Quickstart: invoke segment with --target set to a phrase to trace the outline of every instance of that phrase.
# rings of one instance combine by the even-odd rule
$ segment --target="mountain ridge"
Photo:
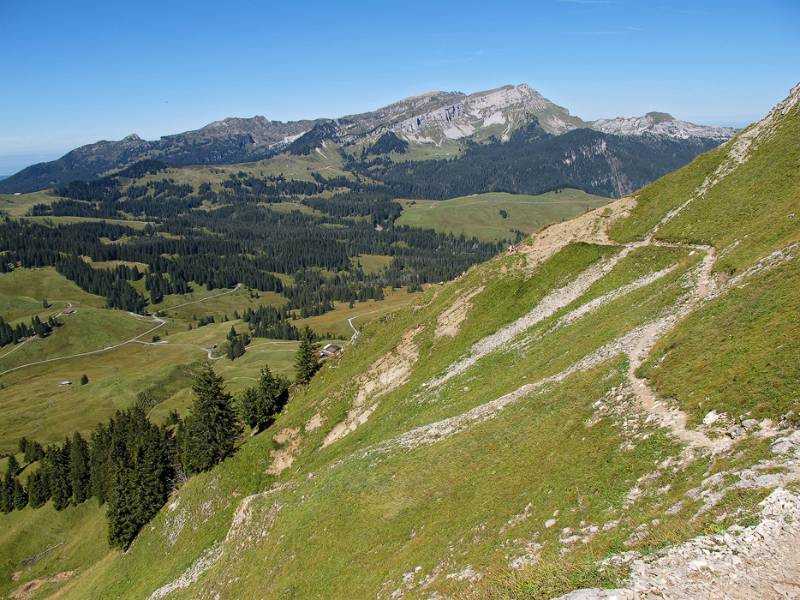
[[[434,91],[412,96],[372,111],[348,115],[335,119],[322,118],[283,122],[270,120],[260,115],[252,117],[231,117],[212,122],[198,129],[164,136],[148,141],[133,133],[118,141],[103,140],[76,148],[56,160],[32,165],[10,176],[0,184],[0,192],[27,192],[63,184],[76,179],[91,179],[146,158],[155,158],[173,166],[227,164],[265,159],[287,148],[298,139],[323,125],[330,130],[326,135],[345,144],[373,141],[386,132],[393,132],[409,143],[420,145],[437,145],[464,140],[483,141],[490,139],[508,140],[512,132],[536,119],[545,131],[556,136],[582,127],[619,135],[651,135],[673,139],[709,139],[720,142],[730,137],[735,130],[728,128],[708,127],[668,118],[668,113],[653,113],[640,117],[608,119],[586,122],[546,98],[526,84],[503,86],[473,93]]]

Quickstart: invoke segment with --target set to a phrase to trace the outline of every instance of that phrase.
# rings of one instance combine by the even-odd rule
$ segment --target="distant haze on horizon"
[[[334,117],[371,110],[411,95],[433,90],[473,92],[509,84],[525,83],[583,119],[640,115],[656,109],[695,123],[741,127],[763,115],[800,79],[800,3],[791,0],[707,2],[666,1],[658,5],[632,0],[550,0],[485,4],[475,2],[405,3],[402,11],[357,1],[332,14],[326,2],[298,2],[288,6],[267,6],[239,0],[224,3],[143,1],[135,9],[90,0],[78,6],[47,0],[33,4],[5,3],[0,9],[0,73],[5,89],[0,98],[0,175],[10,175],[29,164],[57,158],[75,147],[103,139],[120,139],[133,131],[147,140],[192,129],[226,117],[262,115],[273,120]]]

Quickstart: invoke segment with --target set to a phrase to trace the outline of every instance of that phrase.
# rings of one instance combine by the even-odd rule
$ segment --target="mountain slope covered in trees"
[[[716,146],[719,142],[708,139],[678,140],[650,135],[634,136],[616,136],[588,129],[578,129],[556,136],[546,133],[535,119],[528,126],[513,133],[509,141],[470,145],[458,159],[411,161],[396,163],[384,162],[364,169],[365,174],[378,178],[397,195],[403,197],[441,199],[486,192],[507,192],[523,194],[537,194],[568,187],[611,197],[620,197],[637,189],[692,160],[695,156]],[[354,165],[357,172],[360,165]]]
[[[33,566],[22,565],[32,537],[68,520],[70,540],[97,531],[103,508],[26,509],[1,516],[3,552],[20,572],[13,586],[74,571],[60,580],[47,580],[63,598],[427,597],[552,598],[582,587],[678,597],[727,597],[737,587],[761,598],[797,578],[800,453],[797,288],[800,283],[800,86],[765,119],[636,194],[540,232],[447,285],[430,287],[415,305],[367,326],[340,357],[329,360],[306,384],[295,387],[274,423],[239,446],[235,454],[181,486],[123,554],[71,547],[72,556],[46,554]],[[746,588],[733,577],[747,573]]]

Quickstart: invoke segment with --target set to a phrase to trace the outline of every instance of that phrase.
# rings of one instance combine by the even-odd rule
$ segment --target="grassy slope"
[[[662,436],[651,436],[632,459],[620,460],[619,432],[612,418],[588,432],[584,425],[593,403],[618,381],[625,363],[613,360],[594,374],[581,375],[515,406],[497,419],[436,446],[374,459],[358,459],[356,451],[423,423],[460,412],[517,387],[520,376],[531,380],[552,372],[635,323],[650,318],[680,290],[679,275],[610,306],[597,317],[607,325],[599,329],[594,322],[577,322],[520,362],[516,351],[486,357],[476,371],[494,373],[493,379],[475,378],[475,371],[445,387],[435,402],[418,402],[408,393],[462,352],[467,345],[525,312],[538,298],[614,250],[579,244],[563,251],[532,278],[524,274],[490,279],[488,271],[515,263],[516,257],[503,257],[469,273],[459,287],[467,288],[485,280],[486,288],[476,299],[476,307],[457,338],[432,339],[434,317],[453,300],[454,285],[427,291],[428,307],[415,311],[402,311],[366,328],[361,340],[340,360],[326,368],[304,397],[296,397],[280,425],[303,424],[317,410],[327,417],[325,428],[307,435],[298,464],[284,479],[307,481],[306,472],[317,476],[285,495],[257,503],[256,520],[263,518],[275,501],[283,506],[273,532],[262,541],[245,542],[235,561],[221,563],[215,577],[240,578],[222,596],[350,597],[374,594],[384,582],[398,580],[417,565],[430,573],[458,539],[472,531],[478,541],[460,544],[464,549],[449,558],[448,571],[472,564],[484,571],[502,570],[508,551],[523,552],[523,542],[498,550],[500,538],[516,539],[507,531],[499,532],[505,521],[531,501],[538,504],[529,524],[542,522],[555,508],[581,505],[581,509],[564,517],[564,527],[585,520],[597,521],[610,510],[618,510],[626,489],[654,462],[676,451]],[[204,548],[225,536],[238,497],[268,487],[270,479],[263,474],[271,441],[269,433],[255,437],[225,467],[190,482],[182,492],[180,507],[156,520],[152,534],[143,535],[128,560],[103,573],[95,571],[72,592],[77,596],[104,593],[139,596],[188,567]],[[322,452],[315,450],[328,427],[339,419],[354,391],[351,377],[396,343],[400,334],[416,321],[427,324],[420,341],[422,358],[408,385],[385,398],[366,426]],[[161,534],[172,527],[178,510],[193,512],[210,499],[209,520],[166,550]],[[660,249],[626,259],[614,277],[621,282],[658,268],[674,252]],[[274,562],[278,556],[295,556],[289,567]],[[204,594],[215,589],[213,578],[203,578]],[[600,286],[587,292],[587,299],[604,292]],[[684,256],[682,270],[695,262]],[[628,531],[613,534],[616,544]],[[541,532],[552,540],[559,531]],[[146,558],[158,555],[158,566]],[[196,588],[184,597],[196,597]],[[530,527],[521,523],[519,533]]]
[[[17,587],[12,581],[13,574],[25,571],[25,580],[46,579],[60,573],[82,569],[102,559],[108,554],[102,543],[106,536],[106,525],[96,501],[92,499],[81,506],[58,512],[49,505],[37,510],[28,508],[5,520],[0,532],[0,547],[4,548],[0,560],[0,594],[4,595]],[[44,584],[39,590],[38,598],[52,592],[64,583]],[[20,565],[21,561],[31,558],[44,552],[42,556],[31,566]]]
[[[360,264],[364,272],[368,274],[379,273],[393,261],[393,257],[385,255],[367,254],[363,254],[351,259],[351,261],[355,266]]]
[[[515,229],[528,233],[532,233],[551,223],[567,220],[587,210],[605,204],[609,200],[577,190],[567,189],[557,194],[552,192],[536,196],[511,194],[498,192],[473,195],[439,201],[404,201],[404,212],[398,220],[399,224],[433,229],[444,232],[476,237],[490,241],[513,238]],[[504,209],[508,215],[504,220],[499,211]]]
[[[250,290],[242,287],[234,291],[219,289],[209,290],[200,284],[192,283],[192,293],[180,295],[176,294],[166,296],[163,301],[152,308],[164,313],[168,317],[188,322],[193,322],[203,316],[214,316],[216,320],[222,320],[226,314],[232,319],[235,311],[242,313],[248,308],[255,308],[261,305],[280,306],[286,303],[286,298],[274,292],[257,291],[258,297],[251,297]]]
[[[25,364],[92,351],[115,345],[150,330],[157,324],[150,320],[132,316],[126,313],[104,309],[80,308],[75,314],[59,317],[61,324],[51,335],[43,339],[35,338],[21,345],[4,347],[0,360],[0,372]]]
[[[12,272],[0,275],[0,315],[9,322],[24,318],[28,319],[37,314],[52,314],[53,310],[43,308],[42,301],[45,297],[56,312],[70,303],[75,306],[100,307],[105,306],[105,299],[85,292],[51,268],[40,269],[19,269]],[[5,353],[5,348],[0,353]]]
[[[17,195],[13,194],[4,194],[0,195],[0,211],[6,212],[13,217],[17,217],[24,216],[30,208],[37,204],[49,204],[57,197],[49,195],[44,191],[35,192]]]
[[[101,222],[119,225],[131,228],[137,230],[143,230],[147,224],[146,221],[127,219],[117,219],[90,217],[68,216],[36,216],[34,217],[24,217],[28,220],[42,224],[68,224],[86,222]]]
[[[797,402],[797,391],[800,387],[800,366],[796,358],[800,353],[800,327],[798,323],[800,271],[796,262],[790,262],[772,271],[759,274],[748,286],[735,290],[703,307],[678,327],[657,346],[643,372],[652,379],[661,394],[674,398],[698,421],[710,410],[725,412],[733,416],[751,412],[754,417],[779,417]],[[800,135],[800,113],[796,110],[784,117],[780,131],[768,142],[752,149],[748,161],[693,204],[658,234],[665,239],[711,243],[721,250],[717,269],[725,273],[742,272],[759,258],[800,239],[800,149],[796,141]]]
[[[64,224],[82,222],[105,222],[127,226],[136,229],[142,229],[147,225],[144,221],[87,217],[59,216],[52,216],[26,217],[27,212],[36,204],[50,204],[59,197],[49,194],[46,190],[17,195],[11,194],[0,194],[0,213],[6,212],[10,217],[24,217],[34,222]]]
[[[149,181],[157,181],[167,178],[172,179],[178,183],[188,183],[197,188],[201,183],[208,182],[217,188],[232,174],[243,172],[256,177],[284,174],[287,179],[295,179],[313,182],[312,172],[318,172],[327,177],[344,176],[352,175],[342,170],[342,161],[335,144],[329,142],[324,152],[324,156],[318,153],[312,153],[306,156],[298,156],[283,154],[258,162],[228,165],[173,167],[155,174],[149,174],[135,181],[138,186]]]

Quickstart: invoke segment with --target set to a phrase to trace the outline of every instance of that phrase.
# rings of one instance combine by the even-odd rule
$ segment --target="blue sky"
[[[434,89],[475,91],[510,83],[526,83],[585,119],[638,114],[657,109],[701,123],[742,125],[762,115],[800,79],[800,0],[680,2],[676,1],[586,0],[386,2],[244,1],[209,2],[172,0],[125,2],[0,0],[0,174],[9,174],[30,163],[57,157],[73,147],[101,139],[118,139],[133,131],[148,139],[199,127],[221,117],[262,115],[281,120],[341,115],[371,109],[403,97]]]

